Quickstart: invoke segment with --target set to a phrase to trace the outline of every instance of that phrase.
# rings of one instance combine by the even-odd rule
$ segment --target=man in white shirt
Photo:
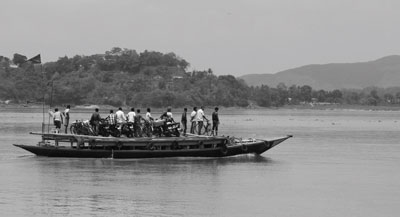
[[[167,119],[168,121],[173,122],[174,122],[172,112],[172,108],[170,107],[167,108],[167,113],[166,114],[168,118]]]
[[[147,112],[145,116],[145,119],[150,122],[151,121],[153,121],[154,120],[152,116],[151,115],[151,109],[149,108],[147,108]]]
[[[134,123],[134,118],[136,115],[134,108],[131,108],[131,110],[127,115],[127,122],[130,123]]]
[[[197,111],[196,119],[198,126],[198,135],[201,135],[201,130],[203,126],[203,122],[205,118],[206,121],[207,119],[204,114],[204,108],[202,105],[201,108],[198,110]]]
[[[191,116],[190,122],[191,120],[191,126],[190,133],[193,134],[194,134],[194,129],[196,125],[196,121],[197,107],[194,107],[192,112],[191,113],[190,118]]]
[[[50,110],[49,109],[49,114],[52,116],[54,125],[55,125],[56,129],[56,133],[59,133],[61,128],[61,124],[63,123],[63,117],[61,113],[58,109],[59,108],[55,108],[55,112],[53,112]]]
[[[116,113],[117,120],[117,124],[118,123],[120,124],[125,122],[126,118],[123,111],[122,110],[121,106]]]

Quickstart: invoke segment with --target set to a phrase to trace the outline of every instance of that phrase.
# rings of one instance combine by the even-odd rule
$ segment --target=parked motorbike
[[[70,128],[70,132],[73,134],[82,135],[90,135],[92,136],[96,135],[96,134],[93,129],[90,125],[88,120],[84,121],[80,120],[76,120],[75,122],[71,124]]]
[[[132,123],[124,123],[120,126],[121,128],[121,134],[126,136],[127,137],[133,137],[134,135],[134,124]]]
[[[175,123],[177,122],[171,123],[172,122],[167,122],[166,126],[164,127],[166,128],[165,131],[165,136],[169,137],[174,136],[179,137],[180,135],[180,130],[179,132],[180,127],[180,123]]]
[[[159,137],[165,136],[168,137],[174,136],[178,137],[180,136],[179,127],[180,129],[180,124],[175,122],[167,122],[166,120],[162,119],[160,120],[155,120],[153,123],[153,134]]]
[[[153,133],[153,129],[152,125],[150,121],[145,120],[142,126],[143,126],[142,131],[142,136],[151,137],[152,137]]]
[[[109,132],[111,136],[116,137],[120,137],[121,135],[120,125],[116,124],[110,124],[109,127]]]
[[[98,135],[105,137],[108,137],[110,134],[109,130],[110,126],[110,125],[107,119],[101,119],[99,123],[99,130]]]
[[[114,124],[110,124],[109,119],[101,119],[99,123],[99,129],[98,135],[106,137],[111,136],[115,137],[119,137],[124,134],[127,137],[151,137],[154,135],[158,137],[162,137],[164,136],[169,137],[174,136],[178,137],[181,135],[179,130],[180,124],[178,123],[167,121],[163,119],[151,122],[144,120],[139,124],[136,125],[132,123]],[[94,135],[94,131],[93,134],[84,134],[87,135]],[[88,125],[90,128],[91,129],[90,125]]]

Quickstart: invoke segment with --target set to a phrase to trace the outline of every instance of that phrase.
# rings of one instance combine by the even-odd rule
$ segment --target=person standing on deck
[[[151,114],[151,109],[149,108],[147,108],[147,113],[145,115],[145,119],[144,117],[145,123],[143,127],[144,130],[145,128],[145,134],[149,137],[151,137],[151,133],[153,130],[152,124],[154,120],[154,119]]]
[[[117,120],[116,120],[118,124],[121,124],[125,122],[126,118],[123,111],[122,110],[121,106],[116,113],[116,116]]]
[[[173,118],[172,109],[173,108],[169,107],[167,109],[167,114],[166,112],[167,117],[167,121],[172,122],[174,122]]]
[[[115,125],[116,123],[116,114],[114,114],[113,110],[110,110],[110,113],[107,118],[109,121],[110,125]]]
[[[213,135],[217,136],[218,134],[218,126],[220,122],[219,123],[219,118],[218,114],[219,108],[217,107],[215,107],[215,111],[212,114],[212,131]]]
[[[95,133],[96,136],[98,133],[99,128],[99,124],[101,119],[99,112],[99,110],[100,109],[96,108],[94,113],[92,115],[89,122],[91,126],[92,126]]]
[[[160,115],[160,119],[162,119],[166,121],[167,122],[174,122],[173,117],[171,110],[172,110],[170,106],[169,108],[168,106],[167,111],[163,112],[161,116]]]
[[[147,120],[149,122],[153,121],[154,119],[151,115],[151,109],[149,108],[147,108],[147,112],[145,116],[145,120]]]
[[[181,121],[183,130],[183,134],[184,136],[186,135],[187,127],[187,108],[184,108],[184,112],[182,114]]]
[[[70,114],[70,105],[67,105],[65,111],[64,109],[63,115],[65,120],[64,122],[65,130],[65,134],[67,134],[68,124],[69,126]]]
[[[190,122],[191,120],[191,126],[190,133],[193,134],[194,134],[194,129],[196,126],[196,119],[197,111],[197,107],[194,107],[192,112],[191,113],[191,117]]]
[[[142,137],[141,121],[143,118],[140,113],[141,110],[139,109],[137,109],[135,118],[134,123],[134,131],[135,137]]]
[[[49,109],[49,114],[52,116],[54,125],[55,125],[56,129],[56,133],[59,133],[61,128],[61,124],[63,123],[63,118],[61,112],[57,109],[59,108],[55,108],[55,112],[53,112],[50,110]]]
[[[128,123],[129,123],[133,124],[134,122],[134,117],[136,116],[135,109],[133,108],[131,108],[131,111],[127,114],[126,118]]]
[[[206,121],[207,119],[204,114],[204,106],[200,106],[202,107],[197,111],[196,119],[198,127],[198,135],[201,135],[201,130],[203,126],[203,122],[205,118]]]

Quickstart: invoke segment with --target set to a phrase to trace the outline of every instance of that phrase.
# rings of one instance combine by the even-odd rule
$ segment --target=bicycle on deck
[[[210,121],[209,120],[205,120],[204,122],[203,120],[203,125],[200,129],[200,134],[199,131],[198,126],[198,122],[194,122],[193,124],[194,132],[195,135],[199,135],[212,136],[213,134],[211,127]]]

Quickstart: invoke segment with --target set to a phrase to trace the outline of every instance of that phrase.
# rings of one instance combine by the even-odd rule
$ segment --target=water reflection
[[[18,158],[24,159],[25,158],[30,161],[36,162],[39,166],[48,168],[48,167],[57,169],[64,168],[78,169],[89,168],[97,168],[102,169],[106,168],[119,169],[141,168],[145,167],[152,168],[155,166],[158,168],[171,168],[171,165],[182,166],[203,166],[208,168],[211,166],[223,165],[235,163],[238,164],[242,163],[246,164],[250,163],[267,164],[277,164],[279,161],[260,155],[249,154],[245,155],[221,158],[190,158],[186,157],[166,158],[135,159],[113,159],[109,158],[97,159],[62,158],[52,158],[29,155],[18,156]]]
[[[14,191],[13,196],[30,204],[38,204],[34,209],[37,213],[56,215],[76,215],[78,210],[84,215],[94,212],[103,215],[111,215],[115,213],[121,213],[121,208],[125,214],[133,213],[155,215],[160,215],[160,210],[171,215],[184,215],[186,212],[184,207],[189,206],[194,207],[197,202],[196,198],[215,210],[219,210],[218,206],[223,202],[220,193],[227,188],[227,175],[235,183],[240,183],[241,174],[250,174],[257,171],[253,167],[267,167],[280,163],[267,157],[254,155],[244,155],[235,157],[212,159],[214,158],[178,158],[127,160],[105,159],[80,159],[33,157],[16,158],[14,164],[18,164],[25,169],[21,171],[30,177],[29,187],[33,198],[25,197]],[[201,205],[196,212],[205,214]],[[17,184],[14,190],[22,186]]]
[[[400,123],[393,121],[393,116],[400,117],[400,112],[333,111],[244,110],[232,110],[219,114],[222,121],[221,134],[240,136],[245,138],[250,136],[262,138],[292,134],[296,136],[261,155],[247,155],[224,158],[179,158],[123,160],[115,159],[76,159],[36,157],[25,151],[12,146],[13,143],[26,144],[36,144],[37,138],[26,133],[40,128],[41,114],[19,113],[0,113],[0,118],[6,127],[0,127],[0,213],[5,216],[212,216],[396,216],[400,213],[398,200],[400,193],[398,166],[400,162],[398,142],[400,138],[398,131]],[[74,118],[91,116],[89,112],[76,113]]]

